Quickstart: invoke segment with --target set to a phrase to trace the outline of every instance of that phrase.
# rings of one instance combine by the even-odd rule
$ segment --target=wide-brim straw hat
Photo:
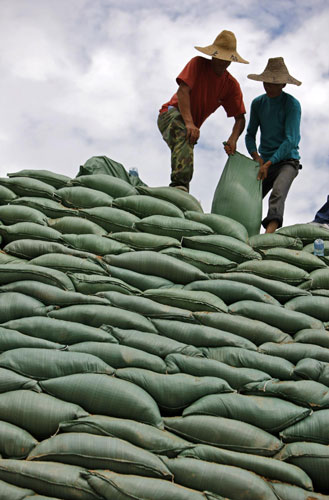
[[[278,57],[274,58],[269,58],[268,62],[264,71],[260,75],[254,74],[249,74],[247,78],[254,80],[268,83],[281,84],[293,84],[299,86],[303,82],[301,82],[290,75],[284,61],[283,57]]]
[[[237,45],[236,38],[233,32],[225,30],[223,30],[216,38],[212,45],[204,47],[195,46],[196,49],[205,54],[216,58],[232,62],[238,62],[242,63],[249,64],[249,62],[242,58],[238,53],[236,49]]]

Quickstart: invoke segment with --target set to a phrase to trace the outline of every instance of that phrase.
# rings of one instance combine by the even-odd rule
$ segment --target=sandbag
[[[1,455],[5,458],[18,459],[24,459],[38,443],[38,442],[31,434],[17,426],[4,421],[0,421],[0,451]],[[2,493],[1,486],[0,487],[0,493]]]
[[[11,178],[0,178],[0,184],[8,188],[13,191],[16,195],[21,196],[26,196],[51,198],[55,198],[56,189],[52,186],[40,180],[35,179],[27,177],[13,177]]]
[[[51,306],[44,306],[44,304],[38,300],[28,296],[21,293],[11,292],[7,292],[3,293],[0,293],[0,322],[2,323],[24,317],[33,316],[37,315],[40,316],[46,316],[49,311],[54,308]]]
[[[313,254],[314,254],[314,243],[312,240],[312,242],[308,244],[303,247],[303,251]],[[328,257],[329,253],[329,241],[324,240],[324,256],[327,257]]]
[[[58,343],[49,341],[44,339],[40,339],[28,336],[15,330],[11,330],[8,328],[4,328],[0,325],[0,353],[5,352],[12,349],[23,348],[33,348],[56,349],[63,349],[65,346]]]
[[[0,265],[7,264],[24,264],[28,262],[26,259],[21,259],[13,256],[4,252],[5,251],[0,251]],[[1,245],[1,240],[0,242]]]
[[[102,256],[108,254],[118,254],[130,251],[132,250],[126,245],[109,238],[102,237],[102,236],[86,234],[63,234],[62,237],[63,241],[70,247],[75,249],[93,253],[93,254]]]
[[[170,236],[179,240],[184,237],[202,235],[212,234],[213,230],[204,224],[177,217],[171,217],[160,215],[153,215],[142,219],[134,225],[138,230],[156,235]]]
[[[156,477],[171,480],[172,475],[162,461],[155,455],[134,445],[123,440],[107,436],[99,436],[76,432],[56,435],[38,444],[30,453],[27,460],[34,461],[48,461],[59,462],[94,469],[110,469],[113,471],[126,474],[134,474],[151,477]]]
[[[255,287],[255,286],[223,279],[213,279],[205,281],[196,281],[184,286],[184,290],[192,290],[209,292],[215,295],[224,301],[228,305],[241,300],[250,300],[279,306],[281,304],[273,297],[259,288]]]
[[[81,175],[71,180],[68,184],[69,186],[74,185],[81,186],[93,189],[99,191],[103,192],[109,195],[113,198],[117,198],[123,196],[128,196],[135,195],[137,192],[135,188],[130,184],[124,180],[116,177],[104,174],[98,173],[99,174],[87,175]]]
[[[16,205],[7,205],[3,206],[0,206],[0,219],[3,224],[8,225],[12,225],[18,223],[29,222],[38,224],[43,225],[47,225],[47,217],[41,212],[35,209],[26,206]]]
[[[183,247],[187,247],[192,249],[209,252],[222,256],[237,263],[241,263],[247,261],[261,259],[261,255],[257,252],[253,250],[251,246],[242,241],[232,237],[224,235],[208,235],[204,236],[200,235],[200,236],[183,237],[182,242]]]
[[[159,251],[166,248],[171,247],[176,247],[180,248],[180,243],[177,239],[167,236],[162,236],[158,235],[155,237],[154,235],[147,233],[142,233],[125,231],[116,233],[110,235],[107,239],[113,240],[129,247],[135,250],[142,250]],[[110,251],[105,253],[111,253]]]
[[[329,297],[318,297],[308,296],[306,297],[298,297],[291,300],[286,303],[285,307],[290,310],[304,313],[318,319],[323,322],[329,322]]]
[[[307,358],[307,357],[300,360],[297,364],[294,371],[295,375],[306,379],[310,379],[318,382],[328,387],[329,387],[329,364],[315,359]]]
[[[82,478],[81,474],[85,469],[80,467],[52,462],[43,462],[19,460],[0,460],[0,480],[7,481],[23,488],[30,488],[37,493],[48,495],[56,495],[56,497],[68,500],[101,500],[101,498],[91,487],[86,480]]]
[[[213,213],[229,217],[241,223],[248,231],[249,237],[259,233],[262,215],[262,183],[257,178],[260,164],[237,152],[233,155],[229,155],[214,194],[211,211]]]
[[[234,451],[259,455],[264,456],[273,456],[282,448],[283,444],[280,440],[268,433],[252,425],[237,420],[219,417],[204,415],[195,415],[183,417],[168,417],[164,419],[165,428],[192,442],[206,444]]]
[[[60,351],[48,349],[28,348],[20,348],[5,352],[0,355],[0,367],[13,371],[21,375],[29,377],[38,380],[45,380],[51,378],[61,377],[77,373],[99,373],[113,375],[115,371],[112,367],[91,353],[78,352]]]
[[[57,342],[64,345],[71,345],[79,342],[90,341],[117,343],[114,337],[107,331],[80,323],[76,323],[72,321],[66,321],[45,317],[34,316],[7,322],[1,325],[3,327],[7,329],[16,330],[24,334],[29,336],[46,340],[53,342]]]
[[[253,260],[251,261],[241,263],[237,268],[237,272],[253,273],[264,278],[282,281],[283,282],[295,286],[305,283],[306,288],[311,284],[311,274],[293,265],[282,262],[267,260],[261,261]]]
[[[88,411],[93,414],[99,414],[122,418],[130,418],[133,414],[135,420],[155,426],[159,428],[163,428],[163,422],[157,405],[153,398],[145,391],[140,387],[125,380],[121,380],[107,375],[95,374],[77,374],[48,380],[40,382],[42,389],[46,392],[65,401],[81,405]],[[70,418],[63,419],[60,421],[70,420]]]
[[[153,198],[151,199],[158,198],[172,203],[185,212],[189,210],[203,213],[202,207],[196,198],[190,194],[180,190],[174,189],[171,187],[163,186],[165,187],[156,187],[138,186],[137,191],[143,195],[147,195]]]
[[[50,254],[45,254],[30,260],[29,264],[53,269],[60,271],[64,273],[80,272],[88,274],[108,275],[105,269],[95,261],[90,260],[92,259],[80,258],[75,256],[58,253],[52,253]]]
[[[208,213],[204,214],[197,211],[186,211],[184,215],[186,219],[192,220],[206,225],[213,229],[214,233],[216,234],[229,236],[235,238],[244,242],[248,242],[248,233],[246,228],[241,224],[235,220],[225,216],[212,213]]]
[[[51,500],[50,497],[38,498],[35,497],[34,493],[31,489],[21,488],[16,486],[0,480],[0,489],[2,496],[3,500],[25,500],[33,498],[33,500]]]
[[[68,277],[69,276],[74,286],[76,291],[83,294],[93,295],[100,292],[117,292],[128,295],[142,293],[141,290],[131,286],[119,279],[109,276],[105,276],[98,274],[86,274],[80,273],[74,272],[76,273],[68,273]]]
[[[320,238],[324,240],[329,240],[329,231],[326,229],[315,224],[306,223],[302,224],[296,224],[289,226],[279,228],[276,232],[278,234],[284,235],[301,239],[304,244],[313,243],[315,239]]]
[[[209,415],[234,419],[251,424],[264,430],[271,433],[276,433],[297,422],[308,417],[311,413],[310,409],[301,407],[289,402],[275,398],[267,397],[250,396],[239,394],[215,394],[205,396],[196,401],[183,411],[183,416],[196,415]]]
[[[148,275],[158,276],[179,284],[186,284],[196,280],[200,280],[207,279],[207,276],[201,271],[190,264],[179,261],[173,257],[150,251],[138,251],[119,255],[106,256],[105,260],[112,266],[118,267]]]
[[[41,212],[46,216],[50,218],[58,218],[66,216],[78,216],[78,211],[72,208],[65,207],[60,203],[52,199],[40,197],[27,196],[23,196],[10,201],[10,205],[21,205],[33,208]]]
[[[310,492],[298,487],[289,484],[274,482],[269,482],[272,488],[280,500],[329,500],[329,496],[325,496],[317,493],[312,492],[310,497]]]
[[[103,206],[99,207],[96,206],[91,208],[82,210],[79,211],[79,214],[84,217],[91,222],[98,225],[103,228],[106,233],[112,233],[124,231],[132,231],[135,223],[137,223],[140,219],[135,215],[129,213],[117,208],[107,206]]]
[[[24,169],[26,170],[21,170],[17,172],[8,173],[8,178],[25,177],[38,180],[50,185],[56,188],[59,188],[65,185],[70,181],[70,177],[66,176],[62,174],[55,173],[48,170],[30,169]]]
[[[241,390],[243,386],[251,382],[257,382],[265,380],[270,380],[271,376],[266,373],[259,370],[246,368],[239,368],[233,367],[215,360],[201,358],[188,356],[183,354],[176,353],[174,354],[169,354],[165,359],[168,373],[186,373],[194,376],[201,377],[207,376],[214,377],[218,377],[227,381],[230,386],[234,389]]]
[[[262,251],[265,260],[269,260],[276,261],[285,262],[300,268],[310,273],[311,272],[317,269],[324,269],[327,267],[325,262],[324,262],[318,257],[307,252],[294,250],[285,248],[270,248],[272,249]]]
[[[285,442],[294,442],[298,441],[307,442],[313,442],[325,445],[329,445],[329,428],[328,426],[329,410],[319,410],[314,412],[302,421],[296,423],[284,429],[280,434],[281,439]]]
[[[177,206],[170,202],[145,195],[140,194],[131,196],[116,198],[113,202],[113,206],[120,209],[131,213],[140,218],[143,218],[154,215],[159,215],[184,218],[184,214]]]
[[[120,279],[131,286],[143,291],[154,288],[170,287],[175,286],[173,282],[165,278],[159,277],[161,276],[147,275],[126,269],[125,268],[117,267],[111,265],[109,268],[110,275],[114,278]]]
[[[4,368],[0,368],[0,373],[1,377],[0,384],[0,393],[3,393],[22,389],[29,390],[37,392],[41,392],[40,388],[35,380],[32,379],[19,374],[9,369]]]
[[[294,337],[294,341],[297,342],[309,344],[313,344],[327,348],[329,348],[329,332],[324,329],[303,329],[298,332]]]
[[[152,426],[133,420],[116,418],[100,415],[89,415],[91,416],[80,418],[77,420],[67,421],[60,424],[59,431],[64,433],[73,432],[85,433],[102,436],[110,436],[125,440],[136,446],[154,453],[171,457],[177,456],[181,452],[190,448],[194,447],[194,445],[167,431],[158,429]]]
[[[329,288],[329,269],[317,269],[319,270],[312,271],[309,275],[311,280],[311,284],[310,289],[313,290],[320,289],[324,289],[328,290]]]
[[[31,222],[21,222],[8,226],[0,225],[0,234],[6,244],[16,240],[25,239],[33,239],[49,241],[61,241],[61,233],[54,229]]]
[[[84,165],[80,166],[79,172],[76,177],[79,177],[83,175],[92,175],[105,174],[109,176],[117,178],[122,179],[130,184],[134,186],[145,185],[138,176],[133,176],[128,173],[122,164],[115,161],[105,156],[93,156],[86,161]]]
[[[308,315],[301,312],[297,312],[283,307],[279,307],[269,304],[265,304],[248,300],[243,300],[230,305],[228,309],[231,314],[235,314],[245,316],[251,319],[262,320],[268,324],[281,330],[293,335],[302,329],[311,328],[319,329],[323,326],[322,322]]]
[[[64,206],[75,208],[87,208],[111,206],[113,198],[107,194],[101,192],[94,189],[83,187],[77,186],[72,187],[64,187],[57,190],[56,193]]]
[[[172,288],[170,289],[163,289],[147,290],[143,292],[144,297],[169,306],[175,306],[192,311],[227,312],[228,310],[226,304],[219,298],[211,293],[202,291],[191,291],[183,289],[183,290]]]
[[[321,347],[310,344],[292,343],[283,344],[269,343],[271,342],[260,345],[258,351],[260,352],[274,356],[286,359],[296,365],[299,361],[305,358],[310,358],[329,363],[329,349]]]
[[[5,205],[8,203],[9,203],[14,200],[17,196],[13,191],[8,188],[4,186],[0,185],[0,205]]]
[[[145,332],[156,333],[156,330],[151,321],[139,314],[134,312],[128,311],[123,315],[120,310],[109,305],[78,305],[74,306],[70,306],[52,311],[48,315],[49,317],[66,321],[71,321],[95,327],[99,327],[104,324],[110,325],[114,327],[128,329],[134,328]]]
[[[116,369],[129,367],[142,368],[160,373],[166,373],[166,364],[160,357],[138,349],[124,345],[108,344],[101,342],[82,342],[70,346],[68,350],[72,352],[89,354],[99,358],[112,367]],[[1,362],[1,355],[0,357],[0,364]]]
[[[82,217],[75,217],[65,216],[60,218],[54,219],[48,219],[48,225],[55,230],[61,233],[68,234],[78,234],[76,235],[85,234],[94,234],[99,236],[106,235],[107,231],[99,225],[93,222]]]
[[[91,253],[69,248],[63,244],[56,242],[47,241],[32,239],[22,239],[11,242],[5,246],[5,251],[12,255],[29,260],[41,256],[45,254],[58,253],[83,258],[88,258],[100,265],[103,265],[97,257]]]
[[[265,249],[268,249],[276,248],[274,249],[282,248],[298,250],[303,250],[303,245],[302,241],[298,238],[286,236],[276,233],[267,233],[259,234],[252,236],[249,240],[250,245],[257,250],[262,250],[262,254]]]
[[[60,271],[53,269],[49,269],[41,266],[26,264],[23,266],[15,264],[8,264],[4,265],[0,265],[0,284],[2,285],[17,281],[26,280],[38,281],[70,291],[75,291],[72,282],[66,274]]]
[[[205,273],[210,273],[225,272],[236,268],[237,264],[234,262],[224,257],[214,254],[210,252],[206,252],[198,250],[186,248],[169,248],[161,251],[162,254],[170,256],[187,263],[192,265],[196,267]]]
[[[59,423],[65,420],[72,420],[89,414],[79,406],[42,393],[38,393],[28,390],[16,390],[0,394],[0,419],[24,429],[37,438],[40,439],[49,437],[56,432]]]

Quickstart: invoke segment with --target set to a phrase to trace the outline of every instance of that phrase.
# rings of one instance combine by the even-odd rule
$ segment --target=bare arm
[[[199,128],[195,126],[192,116],[191,112],[190,97],[190,89],[185,83],[181,83],[177,92],[179,110],[181,114],[185,124],[187,131],[187,137],[190,143],[195,144],[199,138],[200,134]]]
[[[235,122],[231,134],[225,145],[224,149],[228,155],[234,154],[236,151],[237,142],[239,137],[243,131],[245,127],[245,118],[244,114],[242,114],[235,117],[234,116]]]

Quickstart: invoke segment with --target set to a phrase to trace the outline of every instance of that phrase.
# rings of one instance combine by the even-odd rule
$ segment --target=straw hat
[[[238,62],[248,64],[249,62],[245,60],[240,56],[236,50],[237,43],[236,38],[233,32],[225,30],[223,30],[216,38],[213,44],[205,47],[201,47],[195,46],[196,49],[205,54],[216,58],[232,62]]]
[[[249,74],[248,78],[253,80],[260,81],[268,83],[283,84],[287,84],[301,85],[301,82],[294,78],[290,75],[282,57],[278,57],[274,58],[269,58],[268,62],[264,71],[260,75],[254,74]]]

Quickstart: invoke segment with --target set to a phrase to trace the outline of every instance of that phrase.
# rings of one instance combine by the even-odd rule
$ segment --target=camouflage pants
[[[186,135],[186,127],[180,112],[175,108],[160,114],[158,118],[158,126],[163,138],[171,150],[171,181],[170,186],[185,186],[188,190],[193,173],[193,151],[194,145],[188,142]]]

